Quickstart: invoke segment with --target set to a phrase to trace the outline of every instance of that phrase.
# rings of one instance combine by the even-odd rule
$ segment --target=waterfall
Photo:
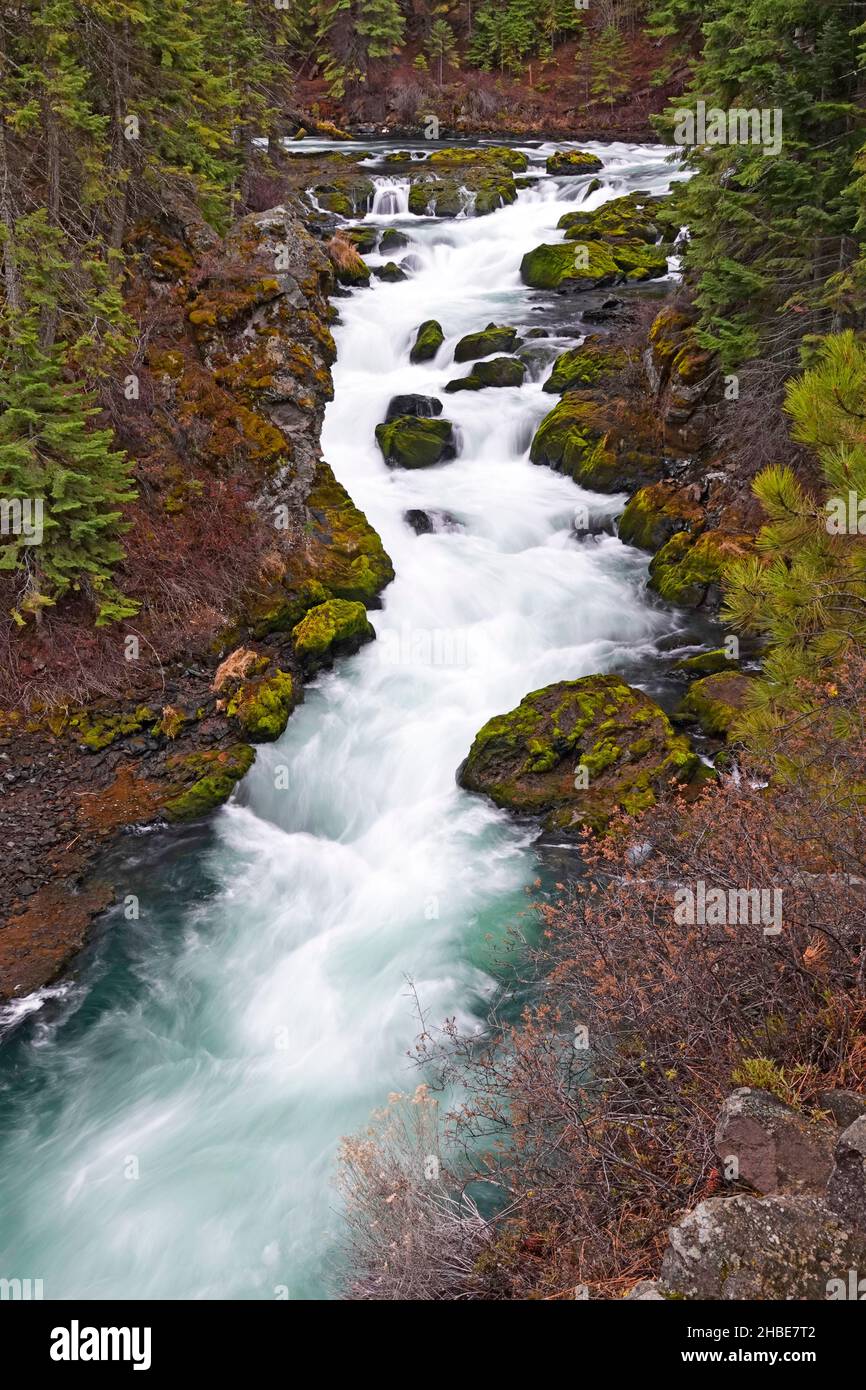
[[[454,774],[482,723],[545,684],[606,669],[651,651],[677,620],[644,600],[646,558],[607,534],[579,541],[571,525],[578,505],[610,516],[616,505],[527,460],[532,429],[554,402],[537,378],[520,387],[443,395],[444,384],[469,370],[452,362],[458,337],[490,323],[550,324],[550,356],[576,344],[577,301],[557,300],[540,314],[518,276],[523,253],[556,233],[574,192],[544,176],[515,203],[485,217],[426,223],[407,216],[408,181],[378,178],[371,216],[401,219],[418,262],[410,279],[365,288],[340,301],[334,399],[327,408],[322,447],[335,472],[381,534],[398,576],[371,617],[379,638],[311,687],[278,743],[264,746],[235,798],[205,825],[126,840],[114,882],[141,900],[141,919],[130,923],[116,907],[72,979],[24,1008],[0,1055],[0,1275],[39,1273],[47,1297],[258,1298],[316,1298],[326,1291],[340,1217],[333,1177],[338,1139],[359,1129],[393,1089],[412,1090],[420,1079],[405,1057],[419,1028],[406,980],[412,979],[431,1021],[451,1015],[471,1027],[492,993],[490,945],[526,912],[525,890],[540,873],[531,829],[457,787]],[[438,398],[461,436],[460,457],[432,470],[386,469],[373,437],[392,396],[409,392]],[[622,186],[663,191],[673,177],[663,147],[596,146]],[[420,322],[438,318],[447,337],[434,362],[410,365],[409,347]],[[419,536],[404,519],[407,511],[428,513],[433,529]],[[585,200],[596,207],[612,194],[606,185]]]

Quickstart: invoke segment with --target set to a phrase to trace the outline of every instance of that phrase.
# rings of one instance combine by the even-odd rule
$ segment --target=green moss
[[[438,321],[429,320],[422,323],[418,328],[414,343],[410,352],[410,362],[417,363],[433,359],[444,341],[444,336],[442,328]]]
[[[183,821],[201,817],[226,801],[237,783],[251,767],[255,757],[254,748],[244,744],[237,744],[227,749],[193,754],[169,760],[169,767],[173,775],[181,779],[194,778],[191,783],[165,803],[164,812],[170,821]]]
[[[398,416],[392,420],[376,426],[376,440],[388,465],[410,469],[425,468],[456,457],[456,443],[451,422],[442,418],[430,418],[411,416]]]
[[[268,595],[258,597],[247,616],[251,632],[257,637],[263,637],[272,632],[287,631],[296,625],[310,608],[325,601],[332,596],[318,580],[309,580],[301,583],[295,591],[289,594],[281,585]]]
[[[578,289],[590,289],[616,284],[623,275],[609,248],[600,242],[583,242],[578,246],[570,242],[555,244],[544,244],[525,254],[519,267],[524,284],[537,289],[555,289],[567,283]]]
[[[715,606],[718,602],[720,581],[726,564],[746,553],[752,544],[752,538],[747,536],[730,536],[714,530],[702,532],[697,538],[685,531],[679,531],[655,554],[650,564],[649,585],[669,602],[685,607]]]
[[[375,251],[379,238],[378,229],[372,225],[362,225],[348,230],[345,234],[362,256]]]
[[[750,677],[738,672],[711,674],[694,682],[690,687],[681,707],[681,713],[696,720],[706,734],[718,736],[729,736],[745,707],[753,683]]]
[[[528,157],[521,152],[504,146],[488,146],[478,148],[448,147],[431,152],[429,164],[477,165],[491,162],[502,165],[515,172],[525,172],[528,167]]]
[[[312,608],[291,632],[297,657],[307,671],[315,670],[332,662],[336,656],[354,652],[364,643],[375,638],[375,632],[367,617],[363,604],[339,599],[334,599]]]
[[[703,527],[705,519],[703,509],[683,490],[678,490],[666,482],[645,486],[630,498],[619,523],[619,536],[625,543],[653,552],[658,550],[678,532],[698,533]]]
[[[591,211],[580,209],[562,215],[557,224],[558,229],[564,231],[567,239],[580,241],[585,240],[603,240],[611,243],[641,241],[651,245],[658,241],[660,236],[660,229],[647,213],[647,200],[634,194],[622,198],[614,199]]]
[[[497,804],[519,812],[543,816],[546,829],[577,834],[583,824],[602,831],[618,807],[634,814],[652,805],[671,780],[688,781],[698,771],[699,760],[683,736],[674,732],[666,715],[651,699],[614,676],[593,676],[532,692],[510,713],[493,718],[479,731],[459,776],[463,787],[489,795]]]
[[[565,173],[574,174],[599,171],[603,166],[602,160],[590,153],[582,151],[557,151],[547,157],[546,164],[547,172],[553,174]]]
[[[729,657],[725,648],[716,648],[692,657],[679,660],[674,665],[674,669],[682,671],[696,677],[724,672],[730,672],[736,669],[737,663]]]
[[[156,715],[150,707],[141,704],[135,711],[107,713],[103,714],[93,710],[83,710],[75,714],[68,720],[67,727],[74,732],[79,742],[92,752],[100,751],[119,738],[139,733],[154,722]]]
[[[568,393],[541,422],[532,441],[529,460],[536,464],[544,464],[570,476],[582,485],[600,492],[613,492],[635,488],[659,470],[659,460],[635,447],[614,447],[603,410],[598,403],[576,393]]]
[[[229,701],[226,712],[228,717],[233,718],[247,737],[255,742],[272,741],[281,735],[298,701],[292,677],[289,673],[278,670],[272,676],[256,681],[247,681],[242,684]]]
[[[336,480],[330,467],[323,460],[317,467],[315,479],[306,503],[310,521],[303,559],[305,571],[287,576],[287,587],[294,590],[303,582],[312,580],[321,584],[331,595],[373,606],[380,592],[394,577],[393,566],[378,534],[370,525],[365,516],[354,504],[343,486]]]
[[[582,389],[596,389],[608,377],[620,372],[629,360],[624,349],[608,345],[603,338],[591,337],[580,346],[562,354],[556,359],[550,376],[544,384],[543,390],[548,393],[561,394],[568,391]]]
[[[525,364],[515,358],[499,357],[488,361],[476,362],[471,374],[466,377],[452,380],[445,385],[444,392],[451,393],[468,390],[474,391],[490,387],[510,387],[523,385],[526,370]]]
[[[510,352],[514,347],[517,336],[517,329],[490,323],[485,330],[467,335],[460,339],[455,348],[454,355],[454,362],[473,361],[493,354]]]

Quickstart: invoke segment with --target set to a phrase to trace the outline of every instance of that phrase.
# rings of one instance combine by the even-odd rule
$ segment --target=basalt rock
[[[680,707],[679,717],[696,722],[704,732],[712,736],[725,737],[729,735],[746,708],[750,691],[754,683],[752,678],[739,672],[726,672],[722,671],[694,681]]]
[[[353,653],[366,642],[375,639],[375,633],[362,604],[343,600],[330,600],[310,610],[291,633],[296,655],[306,673],[311,674],[323,667],[331,665],[337,657]]]
[[[680,487],[668,480],[643,487],[631,497],[620,520],[619,535],[624,542],[652,552],[658,550],[677,533],[698,534],[705,526],[705,511],[696,499],[694,486]]]
[[[491,360],[476,362],[470,375],[450,381],[444,386],[444,391],[451,394],[462,391],[475,391],[490,387],[511,387],[523,385],[527,366],[517,358],[498,357]]]
[[[398,417],[376,427],[376,439],[388,466],[414,469],[429,467],[456,457],[457,447],[452,424],[449,420],[424,418],[413,415]]]
[[[555,174],[573,174],[592,173],[600,170],[603,166],[602,160],[596,156],[584,151],[556,151],[546,159],[546,168],[548,173]]]
[[[823,1193],[831,1172],[834,1132],[813,1123],[768,1091],[745,1087],[733,1091],[724,1103],[717,1122],[714,1139],[715,1150],[724,1165],[735,1160],[737,1177],[763,1195],[785,1192]]]
[[[559,683],[527,695],[516,709],[492,719],[479,731],[457,778],[464,788],[488,795],[497,805],[513,811],[543,817],[544,830],[574,838],[586,827],[601,833],[617,810],[633,814],[651,807],[673,782],[688,782],[700,764],[686,739],[674,732],[666,715],[649,697],[612,675],[596,675]]]
[[[546,393],[557,394],[578,390],[593,390],[602,388],[620,373],[628,360],[625,350],[615,346],[601,336],[593,335],[585,340],[579,347],[570,350],[557,357],[550,375],[542,387]]]
[[[545,464],[571,477],[581,485],[599,492],[631,491],[657,476],[661,469],[662,460],[640,433],[640,421],[621,412],[615,403],[604,403],[578,392],[566,393],[559,403],[540,423],[531,444],[530,461],[536,464]]]
[[[483,330],[465,336],[459,340],[454,351],[454,361],[460,363],[480,359],[496,353],[508,353],[514,348],[517,337],[517,329],[509,327],[501,326],[491,323]]]
[[[385,424],[400,416],[413,416],[423,418],[431,418],[441,415],[443,407],[441,401],[433,397],[429,397],[418,394],[407,394],[393,397],[389,403],[386,413]]]
[[[688,531],[677,531],[652,558],[649,571],[649,585],[667,601],[682,607],[717,609],[721,599],[721,579],[727,563],[748,553],[753,547],[753,537],[743,534],[730,534],[717,530],[704,531],[696,538]]]
[[[410,362],[417,363],[434,359],[445,339],[441,325],[436,320],[428,320],[421,324],[417,331],[414,343],[410,351]]]

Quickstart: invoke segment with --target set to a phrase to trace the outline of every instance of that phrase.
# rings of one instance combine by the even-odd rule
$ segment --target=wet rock
[[[624,542],[652,552],[659,550],[671,537],[680,532],[698,533],[705,526],[705,511],[695,499],[692,489],[678,487],[667,480],[642,488],[630,498],[621,518],[619,531],[620,537]]]
[[[459,363],[476,360],[497,353],[508,353],[513,349],[517,336],[517,330],[511,327],[501,326],[491,323],[484,330],[464,336],[456,345],[454,353],[454,361]]]
[[[402,416],[376,426],[376,438],[386,463],[390,466],[412,469],[429,467],[456,457],[457,445],[452,424],[449,420],[424,418],[413,416]]]
[[[841,1133],[837,1141],[834,1152],[834,1165],[827,1185],[827,1199],[829,1205],[845,1224],[866,1233],[866,1115],[861,1115]]]
[[[823,1192],[832,1168],[832,1132],[808,1121],[805,1117],[767,1091],[743,1087],[734,1091],[726,1100],[718,1119],[714,1139],[715,1150],[723,1163],[735,1158],[739,1179],[764,1194],[792,1191]]]
[[[411,244],[411,239],[395,228],[393,227],[388,227],[382,232],[379,244],[379,248],[382,253],[401,249]]]
[[[732,560],[749,553],[753,549],[754,539],[751,535],[706,530],[696,538],[688,531],[677,531],[652,558],[649,570],[649,586],[669,602],[683,607],[716,609],[721,601],[721,580],[726,565]]]
[[[292,632],[295,653],[305,672],[310,674],[326,666],[330,666],[337,657],[354,653],[363,644],[375,638],[375,631],[369,621],[363,604],[344,600],[329,600],[309,610]]]
[[[730,1198],[713,1198],[703,1202],[669,1230],[669,1247],[662,1261],[660,1286],[664,1296],[694,1300],[824,1300],[832,1296],[832,1281],[844,1278],[848,1270],[866,1268],[866,1236],[848,1230],[819,1197],[781,1195],[761,1198],[742,1195]]]
[[[402,281],[408,278],[406,271],[403,268],[392,261],[383,265],[372,269],[373,276],[385,282],[392,283]]]
[[[594,675],[570,682],[562,682],[527,695],[516,709],[492,719],[480,730],[458,775],[461,786],[488,795],[497,805],[526,814],[544,816],[544,829],[576,838],[585,826],[601,832],[617,809],[633,814],[650,807],[674,780],[687,782],[698,769],[699,760],[682,736],[675,734],[665,713],[649,697],[612,675]]]
[[[599,388],[626,365],[627,355],[624,350],[612,345],[602,337],[592,336],[578,347],[562,354],[556,359],[550,375],[542,387],[546,393],[559,394],[574,390]]]
[[[411,528],[419,535],[460,529],[460,524],[450,513],[442,511],[426,511],[419,509],[411,509],[404,513],[404,519]]]
[[[410,362],[415,363],[431,360],[435,357],[444,340],[444,336],[442,328],[438,321],[429,320],[422,323],[418,328],[413,346],[410,351]]]
[[[567,393],[539,425],[531,444],[530,461],[535,464],[544,464],[566,474],[582,485],[600,492],[632,491],[658,475],[663,462],[659,456],[642,447],[643,442],[632,422],[627,422],[625,430],[615,427],[617,423],[601,403],[578,392]]]
[[[572,174],[591,173],[600,170],[603,166],[602,160],[593,154],[582,151],[557,151],[548,156],[546,163],[547,172],[553,174]]]
[[[444,391],[451,394],[461,391],[475,391],[490,387],[511,387],[523,385],[527,366],[517,358],[499,357],[488,361],[476,362],[470,375],[450,381],[444,386]]]
[[[411,416],[425,418],[431,418],[441,415],[443,407],[441,402],[437,398],[425,396],[418,394],[407,394],[393,397],[389,403],[386,413],[385,422],[387,423],[400,416]]]

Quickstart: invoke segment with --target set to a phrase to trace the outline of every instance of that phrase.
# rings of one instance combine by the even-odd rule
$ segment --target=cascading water
[[[632,662],[674,628],[674,617],[647,605],[642,593],[646,560],[608,535],[579,542],[570,524],[578,504],[610,515],[615,506],[526,459],[532,429],[552,403],[536,379],[519,388],[442,396],[457,337],[491,322],[532,324],[532,301],[517,276],[524,251],[555,236],[555,222],[587,185],[542,179],[513,205],[485,218],[433,223],[404,217],[415,272],[406,282],[380,283],[340,302],[339,355],[323,438],[325,456],[383,537],[398,574],[373,619],[379,639],[312,688],[278,743],[262,749],[237,798],[205,826],[126,842],[116,881],[142,903],[138,921],[111,914],[72,982],[16,1007],[22,1019],[0,1053],[0,1276],[43,1278],[46,1297],[232,1298],[318,1297],[326,1290],[339,1214],[332,1181],[336,1145],[395,1089],[411,1089],[419,1080],[404,1056],[417,1030],[406,981],[411,977],[432,1019],[455,1013],[471,1025],[491,991],[488,935],[502,936],[539,869],[530,831],[456,786],[455,773],[481,723],[544,684]],[[407,392],[439,396],[462,437],[458,460],[430,471],[387,470],[373,440],[391,396]],[[664,190],[672,177],[661,148],[601,146],[607,180],[586,207],[634,187]],[[416,326],[438,318],[449,336],[434,362],[410,366],[407,352]],[[402,187],[379,185],[371,216],[384,221],[404,211]],[[448,516],[448,526],[420,537],[403,520],[410,509]]]

